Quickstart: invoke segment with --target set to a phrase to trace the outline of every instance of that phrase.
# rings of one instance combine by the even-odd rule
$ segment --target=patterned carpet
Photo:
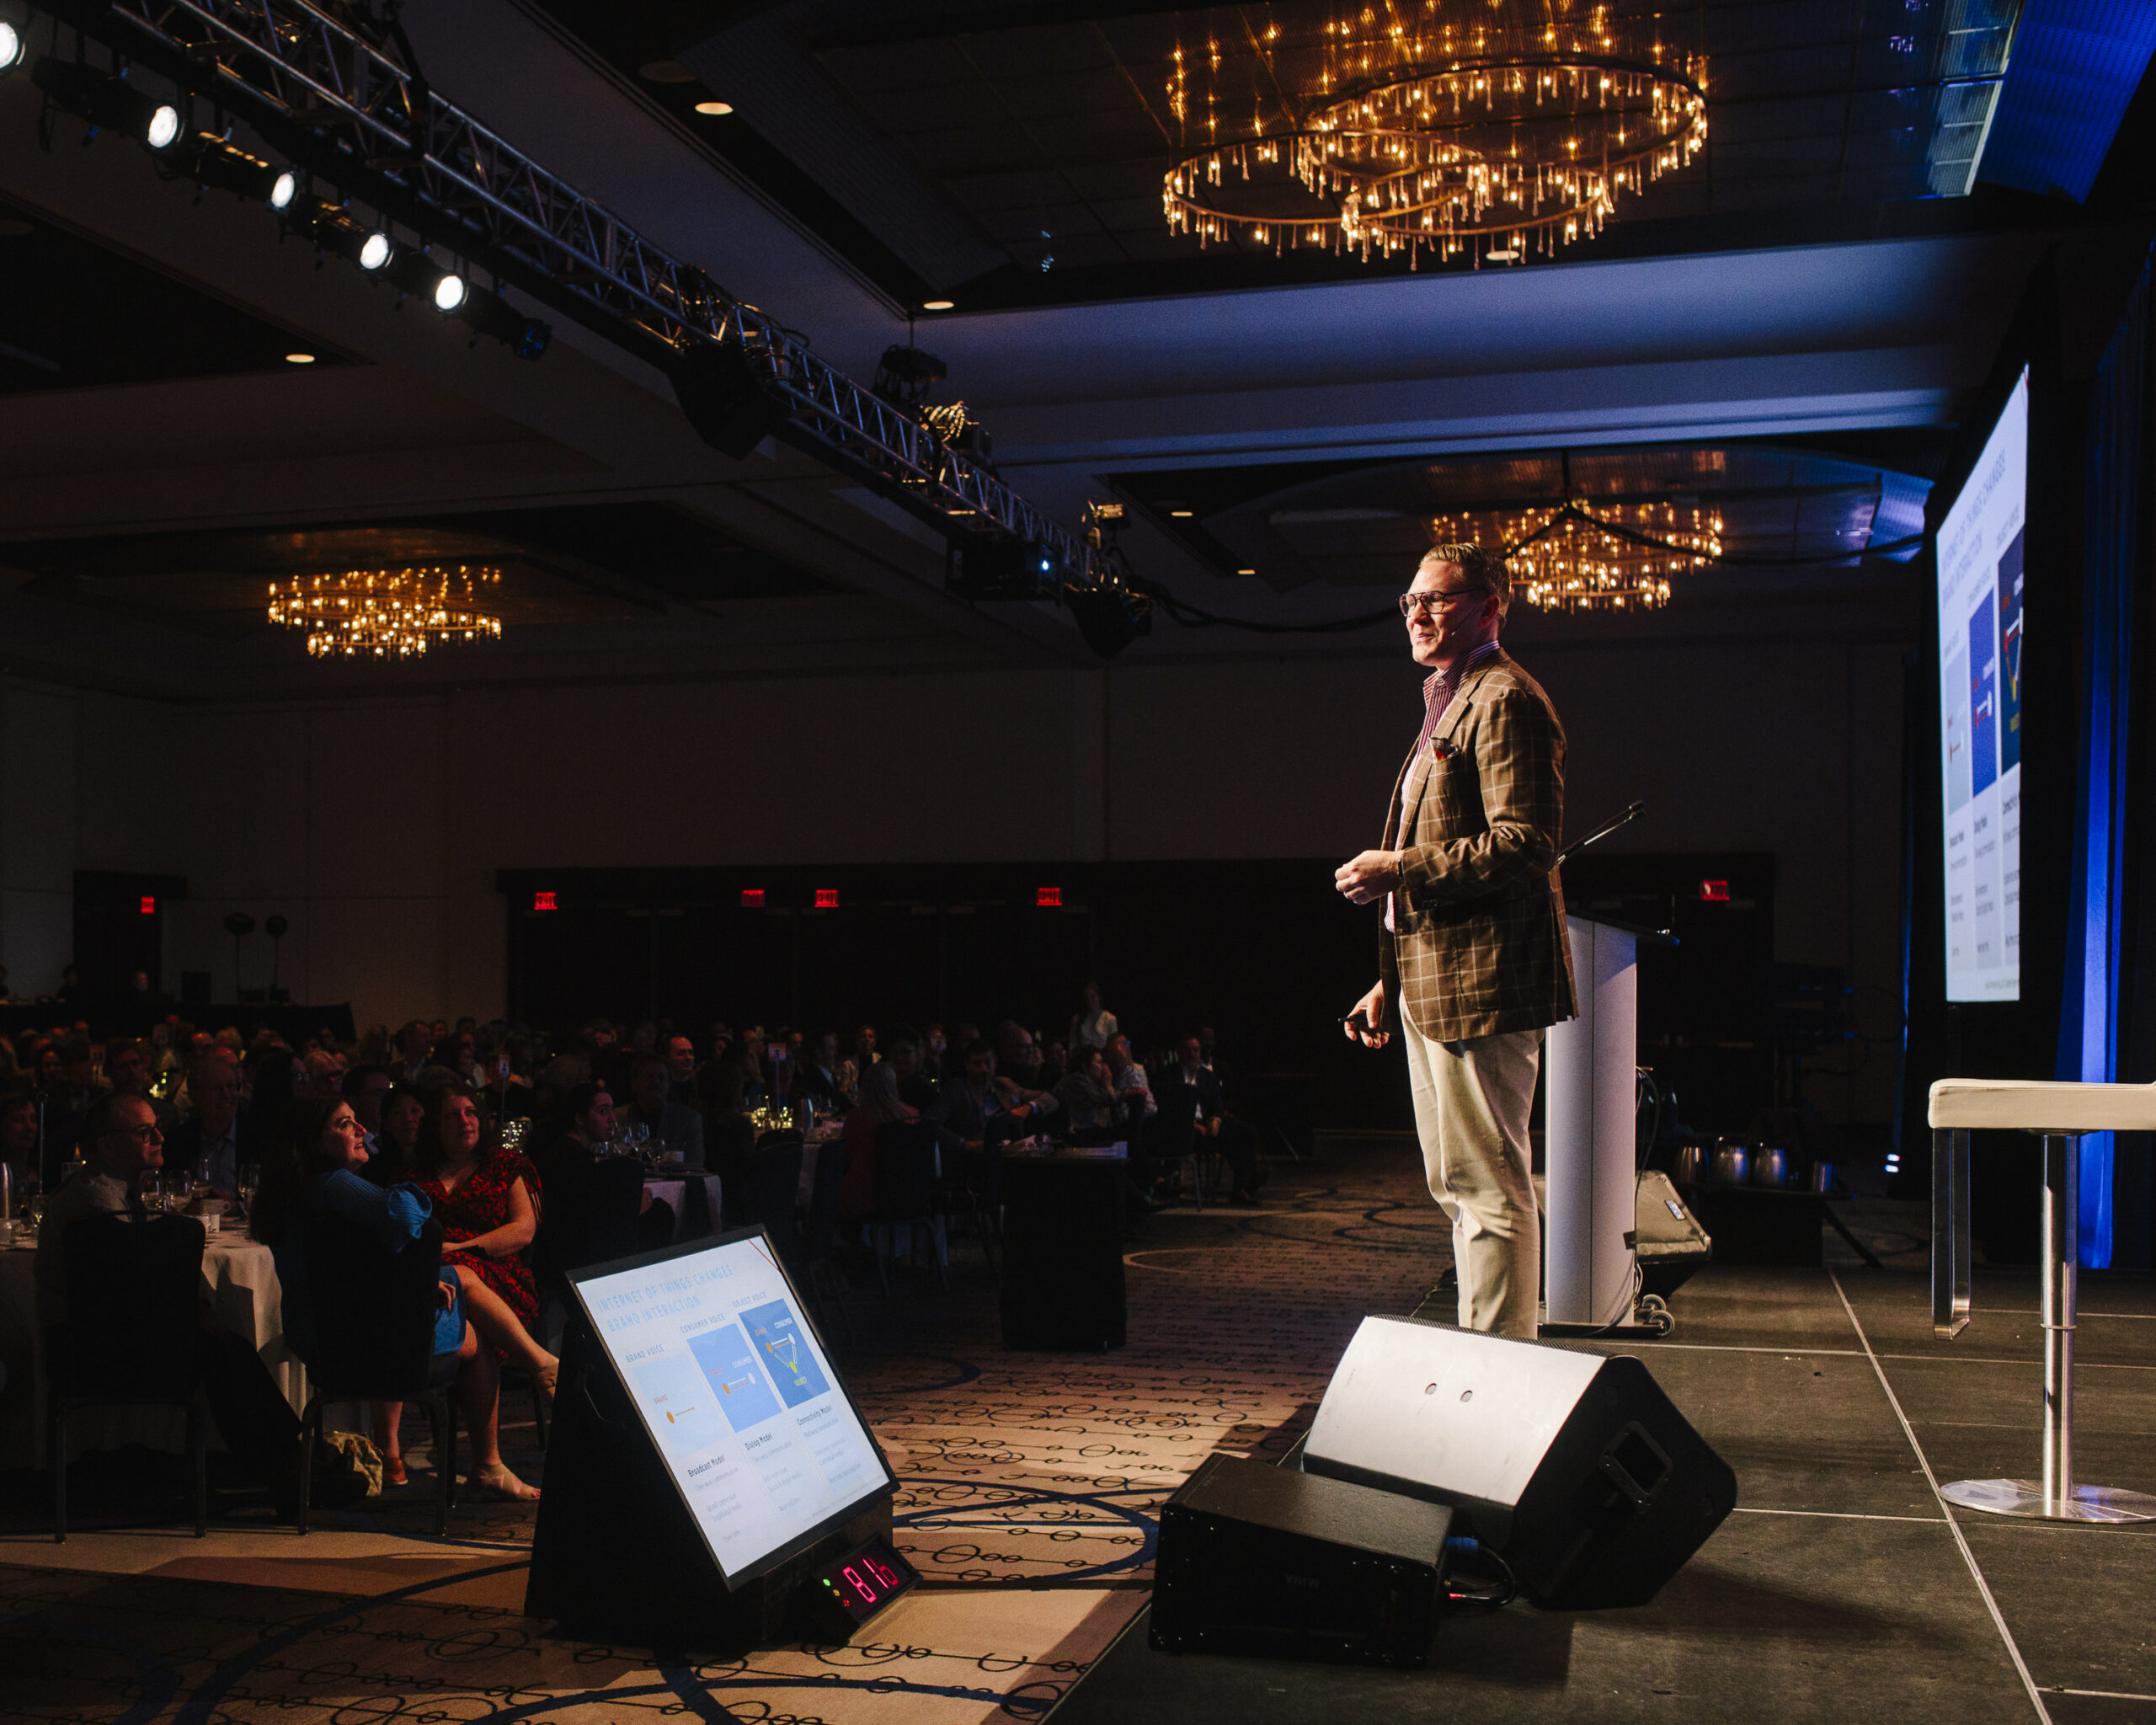
[[[1039,1718],[1145,1601],[1159,1504],[1212,1451],[1277,1454],[1300,1431],[1361,1316],[1410,1310],[1448,1260],[1448,1236],[1402,1140],[1327,1140],[1315,1164],[1273,1163],[1262,1210],[1168,1211],[1129,1247],[1129,1345],[1102,1356],[1005,1353],[999,1340],[994,1284],[979,1258],[961,1250],[947,1295],[923,1274],[854,1297],[831,1345],[903,1484],[894,1510],[898,1541],[926,1579],[849,1648],[784,1647],[731,1662],[655,1668],[648,1652],[556,1639],[520,1611],[532,1514],[517,1505],[461,1505],[446,1541],[431,1535],[430,1477],[415,1465],[408,1489],[324,1518],[303,1543],[256,1509],[228,1514],[199,1543],[144,1509],[159,1463],[108,1467],[102,1514],[92,1468],[77,1525],[99,1529],[55,1547],[40,1536],[43,1509],[19,1480],[0,1507],[0,1717],[136,1725],[153,1720],[382,1725],[382,1722],[635,1721],[664,1715],[765,1722],[958,1722]],[[504,1433],[512,1464],[543,1481],[527,1425]]]

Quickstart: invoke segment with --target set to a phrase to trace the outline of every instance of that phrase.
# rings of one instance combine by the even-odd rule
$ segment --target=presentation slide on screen
[[[796,1308],[794,1294],[760,1236],[575,1283],[584,1306],[723,1570],[736,1576],[883,1487],[889,1482],[881,1456]]]
[[[1944,851],[1946,996],[1951,1002],[2018,1000],[2023,587],[2028,426],[2028,377],[2025,371],[1938,537],[1937,551],[1945,825]]]

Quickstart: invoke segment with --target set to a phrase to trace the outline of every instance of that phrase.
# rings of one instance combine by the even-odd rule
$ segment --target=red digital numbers
[[[863,1565],[887,1589],[899,1585],[901,1578],[896,1571],[878,1562],[874,1558],[864,1556],[862,1560]]]
[[[841,1573],[853,1587],[863,1603],[874,1603],[881,1595],[865,1583],[854,1567],[849,1564]],[[874,1568],[872,1562],[866,1566]]]

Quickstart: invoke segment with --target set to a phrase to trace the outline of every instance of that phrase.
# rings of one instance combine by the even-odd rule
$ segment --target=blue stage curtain
[[[2150,284],[2148,264],[2091,387],[2086,438],[2081,708],[2075,805],[2077,814],[2057,1072],[2061,1079],[2112,1083],[2119,1076],[2121,984],[2127,930],[2125,895],[2136,590],[2141,558],[2143,465],[2147,457],[2147,342]],[[2088,1268],[2108,1268],[2114,1251],[2114,1135],[2089,1134],[2080,1140],[2079,1259]]]

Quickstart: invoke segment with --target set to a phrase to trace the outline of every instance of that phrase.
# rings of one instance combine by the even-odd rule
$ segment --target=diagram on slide
[[[735,1434],[742,1433],[772,1417],[781,1411],[770,1384],[757,1363],[756,1352],[736,1323],[728,1323],[690,1338],[689,1348],[718,1399],[719,1409]]]
[[[788,1407],[798,1407],[825,1393],[830,1386],[791,1308],[782,1300],[747,1310],[741,1315],[749,1335],[760,1353],[762,1362]]]

